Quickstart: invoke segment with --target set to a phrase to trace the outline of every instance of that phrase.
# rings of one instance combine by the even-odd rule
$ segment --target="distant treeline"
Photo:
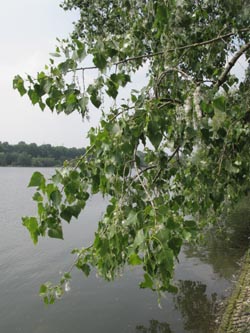
[[[70,160],[80,156],[85,153],[85,149],[68,148],[61,146],[56,146],[54,147],[49,144],[44,144],[39,146],[35,143],[27,144],[22,141],[15,145],[11,145],[6,142],[0,142],[0,166],[25,166],[44,167],[61,166],[65,160]]]

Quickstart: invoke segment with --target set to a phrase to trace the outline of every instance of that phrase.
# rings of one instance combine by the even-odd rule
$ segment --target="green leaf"
[[[99,53],[95,53],[93,58],[93,62],[97,68],[100,68],[98,69],[102,70],[106,67],[107,63],[107,61],[105,57],[102,53],[98,52]]]
[[[144,273],[144,281],[140,283],[140,288],[146,288],[153,289],[153,281],[150,276],[146,273],[145,275]]]
[[[168,287],[168,289],[167,289],[169,293],[171,293],[176,294],[178,291],[178,287],[175,286],[170,284]]]
[[[137,212],[133,211],[130,211],[128,216],[126,220],[126,222],[129,226],[130,224],[133,225],[137,224],[138,220]]]
[[[56,100],[52,98],[51,99],[50,97],[46,99],[46,105],[51,109],[49,110],[53,111],[56,104]]]
[[[83,114],[84,113],[87,111],[87,108],[89,100],[88,96],[82,96],[84,97],[80,98],[78,102],[81,108]]]
[[[101,100],[96,91],[93,91],[90,97],[90,99],[93,105],[97,108],[99,108],[101,104]]]
[[[75,63],[76,62],[71,59],[67,59],[66,61],[59,64],[58,67],[61,71],[65,74],[70,70],[74,69],[76,65]]]
[[[64,279],[66,280],[70,280],[71,279],[71,275],[70,272],[65,272],[63,276]]]
[[[60,215],[65,221],[70,222],[73,216],[72,212],[70,208],[71,207],[66,207],[66,208],[62,210]]]
[[[50,196],[53,191],[57,190],[57,189],[53,183],[49,183],[45,188],[46,193],[49,199],[51,200]]]
[[[132,253],[129,258],[128,262],[129,264],[134,266],[135,265],[141,265],[143,262],[139,256],[137,255],[139,254],[133,253]]]
[[[78,268],[87,276],[89,276],[91,270],[89,265],[84,263],[82,264],[77,264],[77,268]]]
[[[53,57],[61,57],[60,53],[56,52],[52,53],[49,54]]]
[[[34,244],[36,244],[38,240],[39,230],[37,219],[34,217],[22,217],[23,225],[27,228],[30,233],[31,239],[33,240]]]
[[[28,187],[36,187],[43,188],[45,185],[45,180],[44,176],[39,172],[38,171],[34,172],[29,183]]]
[[[158,148],[162,140],[162,135],[157,125],[151,121],[148,125],[148,137],[150,141],[155,148],[155,149],[159,149]]]
[[[43,88],[43,85],[41,84],[42,85],[38,84],[34,84],[34,90],[38,97],[41,97],[46,93]],[[40,98],[39,99],[38,101],[40,101]]]
[[[218,129],[223,128],[224,125],[227,117],[226,113],[221,111],[218,109],[216,109],[214,115],[212,119],[212,125],[213,129],[217,131]]]
[[[43,199],[42,195],[38,192],[36,192],[33,196],[33,200],[39,202],[43,201]]]
[[[166,23],[167,25],[168,19],[168,13],[167,6],[159,4],[157,7],[156,17],[156,21],[162,24]]]
[[[44,296],[46,297],[43,297],[44,303],[47,305],[49,305],[49,300],[48,296]],[[42,296],[42,295],[41,294],[41,296]]]
[[[56,184],[58,184],[62,182],[63,178],[61,173],[57,170],[56,169],[56,174],[52,176],[52,181]]]
[[[112,79],[108,79],[107,81],[107,85],[108,89],[106,90],[107,94],[113,98],[114,100],[117,97],[118,93],[118,86]]]
[[[174,237],[168,242],[169,247],[173,250],[175,256],[177,257],[179,254],[181,247],[183,243],[183,240],[180,238]],[[171,255],[170,256],[171,258]]]
[[[44,284],[43,284],[40,286],[39,295],[42,296],[47,293],[48,289],[46,285]]]
[[[71,105],[75,104],[77,102],[77,98],[75,94],[73,93],[71,93],[71,94],[67,96],[66,100],[66,104]]]
[[[184,224],[185,229],[191,229],[195,230],[197,229],[197,225],[196,221],[190,220],[186,220],[185,219]]]
[[[65,220],[68,222],[70,222],[72,218],[73,217],[77,218],[78,217],[80,213],[82,208],[81,205],[71,205],[73,206],[68,206],[62,209],[60,216]]]
[[[96,84],[92,84],[88,86],[87,92],[89,93],[90,97],[90,99],[93,105],[97,108],[99,108],[101,104],[101,100],[99,92],[100,88],[101,90],[101,85],[100,87],[98,81]]]
[[[125,87],[128,82],[131,82],[131,80],[129,75],[124,73],[120,73],[119,75],[119,79],[121,83],[121,86],[124,87]]]
[[[220,111],[224,112],[225,110],[225,98],[224,96],[220,96],[213,100],[213,104],[214,108],[218,109]]]
[[[39,106],[42,111],[45,109],[46,105],[42,102],[41,103],[41,99],[39,102]]]
[[[59,226],[55,229],[49,229],[48,232],[48,236],[52,238],[63,239],[63,234],[61,226]]]
[[[24,86],[24,82],[22,78],[20,77],[22,76],[16,75],[13,81],[13,88],[18,90],[21,96],[22,96],[27,92]]]
[[[130,76],[122,72],[121,73],[115,74],[115,73],[110,76],[110,80],[116,85],[116,87],[120,86],[125,87],[128,82],[130,82]]]
[[[57,206],[61,203],[62,197],[62,196],[59,190],[57,190],[53,191],[50,195],[50,198],[55,206]]]
[[[169,241],[170,235],[169,229],[168,227],[166,228],[161,230],[160,229],[156,235],[156,239],[158,239],[161,243],[162,244],[164,245],[162,246],[167,246],[167,242]]]
[[[28,95],[33,105],[37,104],[40,100],[40,97],[38,93],[34,90],[30,89],[29,91],[28,89]]]
[[[134,241],[134,245],[135,247],[139,246],[145,241],[145,237],[144,234],[143,229],[140,229],[137,233]]]

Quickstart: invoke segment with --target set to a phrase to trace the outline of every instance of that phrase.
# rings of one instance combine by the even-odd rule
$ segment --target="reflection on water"
[[[212,228],[206,232],[203,243],[195,246],[188,246],[184,248],[186,256],[190,258],[197,257],[202,261],[212,266],[215,273],[226,279],[231,279],[232,275],[236,272],[239,267],[239,261],[249,247],[250,241],[250,216],[249,197],[246,197],[238,204],[233,212],[228,216],[217,226]]]
[[[176,310],[181,313],[182,317],[183,331],[176,330],[176,327],[171,328],[170,324],[166,322],[160,322],[156,320],[150,320],[149,326],[139,325],[136,328],[136,332],[149,333],[179,333],[183,332],[204,333],[213,333],[215,332],[218,307],[218,298],[216,293],[208,294],[206,285],[198,281],[183,280],[179,280],[177,284],[179,291],[173,298],[173,302]]]
[[[150,320],[148,328],[142,325],[138,325],[136,328],[136,332],[149,333],[172,333],[172,332],[168,323],[162,323],[156,320]]]
[[[185,330],[189,332],[200,332],[213,333],[215,328],[214,324],[216,319],[217,299],[216,293],[212,293],[210,297],[207,296],[206,290],[206,286],[200,282],[194,281],[178,281],[178,285],[179,291],[174,300],[175,304],[179,311],[181,311],[183,317],[184,325]]]
[[[230,215],[225,218],[222,223],[206,231],[203,242],[195,245],[187,245],[183,247],[184,261],[198,259],[195,269],[199,270],[200,262],[213,269],[213,277],[215,285],[220,280],[229,281],[229,285],[235,274],[239,268],[240,261],[245,252],[249,248],[250,240],[250,213],[249,198],[245,198],[235,209]],[[181,313],[183,326],[183,332],[204,333],[214,333],[216,329],[216,320],[218,312],[218,305],[223,297],[222,295],[215,292],[208,291],[208,285],[199,281],[191,280],[177,279],[176,284],[178,288],[178,293],[173,296],[173,302],[176,310]],[[148,327],[141,325],[136,326],[137,332],[150,333],[168,333],[179,332],[168,323],[155,320],[151,320]],[[181,273],[185,276],[185,271]]]

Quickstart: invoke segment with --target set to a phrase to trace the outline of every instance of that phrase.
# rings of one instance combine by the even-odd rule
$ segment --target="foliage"
[[[84,154],[85,150],[84,148],[80,149],[74,148],[68,148],[61,146],[54,147],[49,144],[44,144],[38,147],[35,143],[27,144],[22,141],[15,145],[11,145],[6,142],[0,142],[0,166],[26,166],[43,167],[62,166],[65,160],[70,160],[75,159]]]
[[[40,173],[33,174],[30,186],[37,188],[34,197],[38,205],[38,217],[23,217],[24,224],[30,231],[34,241],[47,233],[51,237],[63,238],[62,223],[78,217],[90,195],[98,192],[109,199],[109,203],[90,247],[73,250],[77,257],[74,265],[87,275],[94,267],[103,278],[111,280],[127,265],[141,265],[144,271],[144,279],[140,286],[161,292],[175,290],[171,283],[175,259],[178,255],[183,242],[192,240],[202,233],[203,226],[215,220],[225,206],[237,201],[248,189],[250,181],[249,136],[249,78],[232,75],[231,70],[243,54],[248,61],[250,57],[250,6],[247,0],[210,1],[190,0],[96,0],[94,6],[87,0],[65,0],[62,5],[65,10],[79,9],[80,17],[70,38],[61,40],[44,71],[39,72],[36,77],[29,76],[25,79],[17,75],[14,80],[14,87],[22,95],[27,94],[33,104],[38,104],[43,111],[47,107],[58,113],[79,112],[84,119],[89,116],[89,107],[100,109],[102,117],[98,128],[91,128],[88,135],[90,142],[85,154],[76,162],[62,171],[58,170],[48,183]],[[147,73],[139,89],[134,83],[134,75],[140,71]],[[52,303],[55,298],[55,289],[45,287],[42,294]],[[96,73],[95,81],[87,84],[84,79],[86,72]],[[129,99],[122,98],[126,85],[130,90]],[[115,101],[110,108],[104,107],[110,99]],[[56,287],[63,293],[64,281]]]

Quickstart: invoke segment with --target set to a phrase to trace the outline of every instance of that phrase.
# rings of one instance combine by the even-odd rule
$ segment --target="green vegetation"
[[[248,250],[244,258],[238,280],[231,295],[227,301],[226,308],[223,315],[217,333],[249,333],[249,313],[250,307],[249,302],[250,290],[249,286],[250,280],[250,254]]]
[[[0,142],[0,166],[24,166],[43,167],[62,166],[65,160],[71,160],[77,158],[85,153],[85,149],[68,148],[61,146],[54,147],[49,144],[44,144],[40,146],[34,143],[28,144],[22,141],[15,145],[11,145],[6,142]]]
[[[90,142],[85,154],[79,160],[67,165],[63,172],[59,171],[48,181],[38,171],[33,175],[30,184],[37,189],[34,198],[38,207],[38,217],[23,217],[23,224],[28,228],[35,244],[40,236],[63,238],[63,220],[69,223],[80,214],[91,194],[100,193],[110,201],[96,231],[92,246],[73,250],[77,257],[72,267],[77,267],[87,275],[95,268],[104,279],[112,280],[122,271],[125,265],[140,265],[144,271],[144,278],[139,287],[152,289],[160,294],[166,290],[175,291],[172,282],[174,264],[183,243],[197,239],[205,226],[215,221],[224,209],[238,201],[250,189],[250,107],[250,72],[232,74],[232,70],[244,57],[248,62],[250,58],[250,3],[246,0],[211,1],[187,0],[96,0],[94,6],[87,0],[65,0],[61,6],[66,10],[77,9],[80,17],[71,36],[67,39],[60,40],[46,67],[34,77],[29,75],[24,79],[18,75],[14,79],[14,87],[22,95],[28,95],[32,103],[59,113],[79,112],[84,119],[90,115],[89,106],[100,110],[102,117],[98,127],[91,128],[88,135]],[[53,303],[56,297],[62,294],[71,276],[68,271],[57,286],[45,283],[40,290],[46,303]],[[145,74],[139,88],[135,76]],[[124,86],[130,93],[129,98],[124,98]],[[93,82],[85,81],[86,72]],[[114,102],[108,109],[106,100]]]

